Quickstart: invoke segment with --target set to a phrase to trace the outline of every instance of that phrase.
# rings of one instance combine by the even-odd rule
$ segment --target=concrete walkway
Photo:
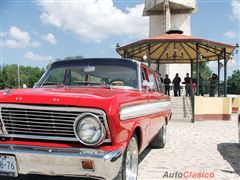
[[[192,171],[192,177],[198,173],[205,172],[205,175],[214,175],[213,179],[220,180],[240,180],[240,146],[237,142],[237,123],[236,118],[231,121],[219,121],[191,123],[170,122],[168,128],[167,139],[167,143],[164,149],[147,149],[140,155],[139,172],[139,180],[180,179],[181,173],[188,173],[188,177]],[[30,180],[32,179],[37,180],[69,180],[82,179],[80,178],[66,178],[38,176],[33,176],[19,177],[18,180]],[[6,178],[0,177],[1,180],[17,180],[13,178]],[[191,178],[194,179],[210,179],[212,178]],[[169,177],[174,176],[174,179]],[[166,178],[163,178],[164,174]]]
[[[181,173],[187,173],[185,174],[188,178],[192,171],[192,180],[197,173],[205,172],[205,176],[210,175],[215,177],[211,179],[224,180],[240,180],[240,145],[237,143],[238,139],[237,121],[235,116],[231,121],[224,121],[198,122],[193,124],[189,123],[185,123],[169,122],[168,131],[167,143],[164,149],[147,149],[141,156],[141,160],[139,167],[139,180],[170,179],[180,179]],[[175,178],[169,178],[173,176]]]

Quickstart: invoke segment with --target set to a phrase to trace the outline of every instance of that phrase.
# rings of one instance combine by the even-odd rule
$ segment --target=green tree
[[[78,56],[73,56],[65,57],[64,60],[78,59],[80,59],[85,58],[81,55],[76,55]]]
[[[227,92],[228,90],[228,94],[240,94],[240,70],[235,70],[232,75],[228,77],[228,81],[227,83],[228,87]]]
[[[3,66],[0,78],[0,88],[18,88],[18,66],[15,64],[11,64],[13,65],[5,65]],[[23,66],[19,66],[20,84],[21,88],[25,83],[28,87],[33,87],[34,83],[37,82],[43,73],[42,69],[41,69],[37,67],[33,67],[27,66],[28,67]]]
[[[203,79],[204,80],[208,80],[212,73],[211,69],[210,68],[206,62],[203,62],[199,63],[199,74],[200,72]],[[196,63],[194,63],[193,67],[194,71],[193,78],[196,79]]]

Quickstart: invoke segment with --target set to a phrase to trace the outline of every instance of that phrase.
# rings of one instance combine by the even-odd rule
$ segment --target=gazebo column
[[[151,49],[150,44],[149,42],[147,51],[148,63],[148,67],[152,66],[151,65],[151,61],[150,52]]]
[[[124,52],[123,57],[126,58],[126,50],[124,48]]]
[[[199,96],[199,44],[197,41],[196,46],[196,71],[197,85],[197,91],[196,95]]]
[[[227,63],[226,52],[226,48],[224,48],[224,97],[228,96],[227,95]]]
[[[193,60],[191,60],[191,78],[193,78]]]
[[[220,86],[219,88],[220,82],[220,55],[218,55],[218,97],[220,97]]]
[[[157,61],[157,70],[159,74],[160,72],[159,73],[160,68],[160,61]]]

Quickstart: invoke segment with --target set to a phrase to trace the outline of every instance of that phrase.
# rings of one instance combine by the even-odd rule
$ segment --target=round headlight
[[[77,118],[74,124],[74,130],[75,134],[79,141],[85,145],[91,146],[98,145],[102,142],[105,136],[105,129],[99,119],[98,116],[95,115],[90,113],[84,113],[77,117]]]

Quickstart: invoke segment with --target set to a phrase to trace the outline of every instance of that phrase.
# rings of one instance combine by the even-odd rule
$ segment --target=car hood
[[[64,87],[57,88],[43,88],[23,89],[11,90],[13,89],[5,90],[0,92],[0,103],[9,103],[32,104],[56,105],[74,106],[91,107],[103,107],[115,100],[115,102],[122,104],[122,103],[127,102],[133,101],[137,97],[139,97],[139,92],[135,90],[112,89],[104,88],[86,88]]]

